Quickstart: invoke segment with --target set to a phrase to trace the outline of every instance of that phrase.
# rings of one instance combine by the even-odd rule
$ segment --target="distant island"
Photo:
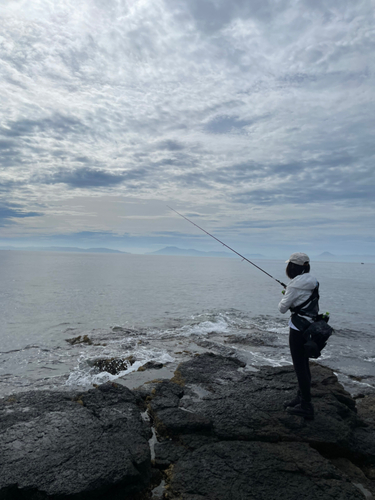
[[[222,251],[217,252],[213,251],[200,251],[193,249],[183,249],[172,246],[168,246],[156,251],[146,253],[146,255],[159,255],[182,256],[220,257],[231,258],[240,258],[234,253]],[[329,252],[324,252],[316,256],[310,255],[311,261],[332,262],[337,262],[375,263],[375,255],[335,255]],[[244,254],[242,255],[250,260],[257,259],[280,260],[280,257],[271,257],[260,254]]]
[[[133,253],[102,247],[86,248],[62,246],[38,247],[25,247],[1,246],[0,250],[17,251],[52,252],[83,253],[92,253],[115,254],[132,255]],[[227,251],[202,251],[194,249],[185,249],[172,246],[168,246],[155,251],[145,253],[142,255],[159,256],[157,255],[172,256],[185,256],[208,257],[233,258],[241,258],[234,253]],[[330,252],[326,251],[318,255],[309,254],[312,261],[323,262],[360,263],[360,264],[371,263],[375,263],[375,255],[335,255]],[[285,255],[283,259],[279,256],[267,256],[257,253],[242,255],[249,260],[287,260]]]
[[[375,263],[375,255],[335,255],[329,252],[324,252],[314,257],[315,256],[311,257],[312,260],[330,262],[342,262],[355,263],[353,262],[360,263]]]
[[[153,252],[149,252],[145,255],[159,255],[192,256],[215,257],[220,257],[231,258],[238,257],[235,253],[216,251],[200,251],[193,249],[183,249],[173,246],[169,246]],[[264,259],[268,257],[266,257],[260,254],[252,254],[250,255],[243,255],[247,258],[254,258]]]
[[[35,251],[58,252],[81,253],[106,253],[125,254],[129,254],[129,252],[125,252],[117,250],[105,248],[87,248],[87,249],[75,247],[58,247],[54,246],[50,247],[23,247],[25,248],[17,247],[13,247],[7,246],[9,247],[0,247],[0,250],[4,250],[27,251]]]

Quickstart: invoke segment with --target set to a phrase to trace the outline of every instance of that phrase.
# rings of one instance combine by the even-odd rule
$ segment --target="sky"
[[[375,39],[374,0],[53,0],[0,0],[0,246],[55,246],[104,247],[142,253],[168,246],[221,251],[221,246],[167,208],[171,206],[239,251],[283,258],[294,252],[375,255]]]

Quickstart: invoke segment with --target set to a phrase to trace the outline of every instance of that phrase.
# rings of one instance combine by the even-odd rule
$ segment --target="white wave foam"
[[[93,366],[93,360],[83,355],[82,354],[78,360],[78,365],[70,374],[65,384],[71,388],[83,388],[87,389],[93,386],[94,384],[99,385],[107,382],[111,382],[116,380],[138,370],[142,366],[149,361],[153,361],[163,363],[163,364],[173,362],[176,360],[166,352],[157,349],[151,350],[147,350],[142,348],[130,354],[135,358],[139,358],[131,365],[129,364],[127,369],[113,375],[105,371],[98,373],[97,367]],[[125,358],[129,355],[127,354],[121,357]]]
[[[289,334],[289,328],[287,325],[286,327],[282,326],[278,325],[280,326],[266,326],[266,328],[265,328],[268,332],[273,333],[281,334],[285,335]]]
[[[99,385],[107,382],[111,382],[132,372],[137,371],[140,366],[145,363],[137,361],[126,370],[121,371],[117,374],[113,375],[105,371],[97,373],[95,367],[88,370],[83,370],[79,368],[75,369],[69,376],[65,384],[72,388],[76,387],[85,388],[90,388],[95,384]]]
[[[211,333],[222,334],[227,333],[232,327],[232,322],[223,314],[211,315],[213,314],[203,314],[198,316],[194,316],[182,326],[178,328],[165,330],[161,332],[161,336],[164,338],[172,336],[179,336],[183,337],[196,336],[206,336]]]
[[[228,332],[229,328],[228,324],[224,318],[219,318],[218,321],[204,321],[198,324],[183,327],[187,335],[203,335],[205,336],[212,332],[217,333],[224,333]]]
[[[291,365],[293,363],[285,356],[281,356],[278,359],[265,356],[264,354],[251,352],[252,358],[253,358],[251,362],[256,365],[258,366],[267,365],[274,367],[279,367],[287,365]]]

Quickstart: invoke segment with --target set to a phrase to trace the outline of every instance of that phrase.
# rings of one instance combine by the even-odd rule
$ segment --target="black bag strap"
[[[291,312],[295,314],[299,314],[300,311],[307,305],[315,299],[319,299],[319,282],[316,287],[314,289],[310,297],[305,301],[301,304],[292,308],[291,306],[290,310]]]

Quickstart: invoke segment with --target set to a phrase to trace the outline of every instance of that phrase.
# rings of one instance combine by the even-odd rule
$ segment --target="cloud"
[[[88,240],[101,241],[107,240],[109,238],[119,238],[119,236],[109,231],[81,231],[77,232],[73,232],[68,235],[54,235],[50,238],[55,241],[63,240],[66,241],[78,241],[76,240],[84,241]],[[122,237],[127,237],[127,235],[122,235]]]
[[[162,150],[175,151],[180,151],[184,149],[186,147],[185,146],[177,141],[171,140],[165,140],[158,145],[158,149]]]
[[[0,192],[9,207],[21,213],[32,213],[39,199],[46,203],[36,229],[29,221],[30,231],[80,232],[93,227],[92,210],[54,219],[55,208],[80,193],[107,212],[107,196],[130,197],[140,205],[150,203],[152,217],[156,215],[151,200],[178,202],[182,212],[212,214],[208,219],[219,231],[221,227],[242,231],[256,208],[260,211],[265,231],[272,218],[281,214],[291,227],[297,226],[289,207],[303,211],[307,227],[320,229],[314,221],[322,220],[321,207],[330,212],[339,210],[343,227],[354,211],[363,214],[363,224],[357,224],[364,237],[373,218],[375,181],[374,174],[375,148],[373,138],[375,129],[373,7],[371,1],[255,0],[152,0],[125,2],[37,0],[33,2],[2,2],[2,33],[0,41],[0,73],[2,80],[2,107],[0,111]],[[109,218],[96,217],[99,232],[127,231],[131,218],[119,220],[114,211]],[[175,220],[152,218],[144,231],[175,231]],[[23,217],[22,226],[27,226],[28,217]]]
[[[242,120],[237,117],[233,116],[216,116],[205,125],[205,130],[211,133],[222,134],[227,134],[232,132],[236,130],[240,130],[247,126],[252,124],[254,122],[251,120]]]
[[[358,151],[357,155],[345,154],[344,150],[329,152],[320,155],[316,158],[303,159],[291,161],[286,163],[264,164],[252,162],[237,164],[219,169],[212,174],[212,178],[215,183],[233,187],[231,196],[233,201],[243,203],[281,205],[285,203],[303,204],[339,201],[351,203],[355,200],[373,205],[374,201],[373,193],[375,176],[373,165],[375,158],[370,144],[366,151]]]
[[[202,217],[202,215],[198,213],[194,212],[190,212],[192,213],[186,213],[185,216],[188,217]]]
[[[51,117],[37,120],[27,119],[21,119],[14,121],[8,121],[5,127],[0,128],[0,135],[17,138],[23,136],[28,136],[36,134],[42,134],[47,133],[50,135],[56,135],[60,136],[75,133],[81,133],[87,129],[76,117],[70,116],[64,116],[56,114]]]
[[[10,141],[1,141],[0,148],[0,163],[3,169],[4,169],[17,163],[18,150],[15,143],[13,143]],[[4,181],[0,182],[2,185]]]
[[[15,141],[11,140],[7,140],[1,139],[0,142],[0,149],[2,154],[8,154],[8,153],[15,145],[16,144]]]
[[[81,167],[70,171],[62,169],[50,176],[45,178],[44,181],[47,184],[57,184],[61,183],[66,184],[73,188],[95,188],[112,186],[127,182],[142,180],[147,174],[148,170],[144,168],[121,172],[117,174],[110,171],[101,170],[88,167]]]
[[[210,34],[215,33],[231,23],[236,17],[247,18],[255,18],[264,22],[270,21],[278,13],[284,10],[288,2],[282,1],[276,3],[266,0],[253,0],[249,1],[243,0],[234,0],[230,1],[220,0],[189,0],[185,2],[180,2],[191,15],[200,29]]]
[[[253,220],[243,221],[235,225],[235,229],[248,229],[257,228],[261,229],[280,228],[306,228],[307,226],[310,228],[314,227],[318,227],[329,226],[333,224],[333,218],[322,218],[318,219],[310,218],[307,223],[305,219],[294,219],[290,218],[287,220],[278,219],[272,220]]]
[[[94,187],[101,187],[115,185],[124,181],[123,175],[117,175],[99,170],[95,170],[90,168],[83,167],[72,171],[61,170],[53,175],[47,180],[46,178],[46,183],[56,184],[61,183],[67,184],[71,187],[87,188]]]
[[[25,211],[24,207],[20,205],[13,203],[0,203],[0,226],[10,225],[10,224],[14,223],[14,219],[20,219],[32,217],[40,217],[44,214],[37,212]]]

